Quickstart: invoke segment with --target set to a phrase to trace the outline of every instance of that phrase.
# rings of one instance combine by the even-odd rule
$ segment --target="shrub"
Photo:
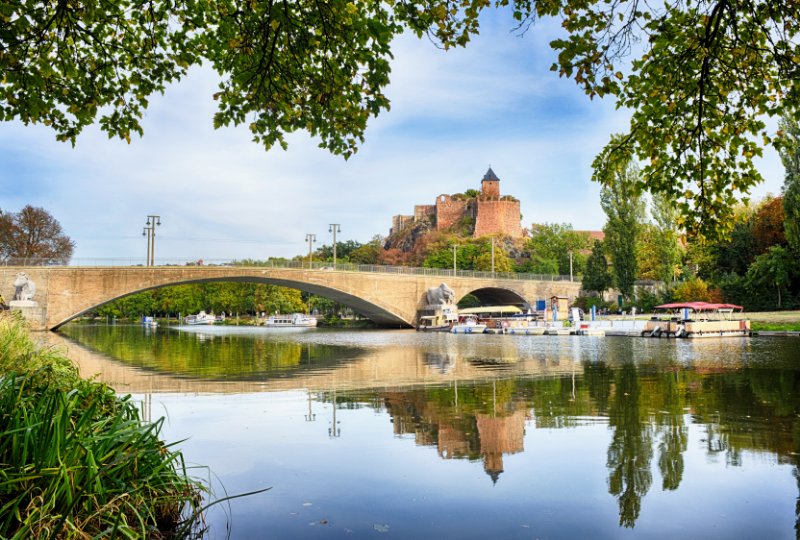
[[[138,409],[128,398],[120,398],[106,385],[81,379],[69,360],[53,350],[37,347],[29,337],[24,322],[18,317],[2,316],[0,320],[0,464],[0,538],[80,538],[97,537],[158,538],[168,534],[187,535],[192,522],[183,522],[182,513],[186,507],[198,510],[201,485],[188,477],[182,455],[158,439],[163,419],[153,423],[142,423]]]

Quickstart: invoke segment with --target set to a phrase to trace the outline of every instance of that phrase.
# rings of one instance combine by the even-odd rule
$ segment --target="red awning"
[[[657,309],[691,309],[695,311],[706,311],[724,309],[734,309],[743,310],[743,307],[738,305],[723,303],[711,303],[699,301],[697,302],[684,302],[663,304],[655,307]]]

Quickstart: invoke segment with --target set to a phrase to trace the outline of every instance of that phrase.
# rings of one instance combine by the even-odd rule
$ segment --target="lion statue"
[[[15,290],[14,300],[19,301],[31,301],[35,295],[36,289],[35,283],[30,279],[26,273],[21,272],[17,274],[14,284]]]
[[[437,287],[428,288],[426,295],[428,305],[449,305],[454,303],[455,297],[455,292],[444,283],[443,283]]]

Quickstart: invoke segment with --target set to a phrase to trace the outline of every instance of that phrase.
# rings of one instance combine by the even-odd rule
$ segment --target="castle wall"
[[[419,221],[427,219],[431,219],[435,216],[436,212],[436,205],[415,205],[414,210],[414,220]]]
[[[389,234],[397,233],[403,230],[408,226],[412,225],[414,221],[415,216],[405,215],[397,215],[392,217],[392,227]]]
[[[478,200],[474,232],[473,236],[476,238],[494,234],[502,234],[516,238],[522,238],[520,202],[509,200]]]
[[[467,201],[459,199],[455,199],[448,195],[440,195],[436,200],[436,227],[439,231],[448,229],[459,223],[466,214],[468,209]]]

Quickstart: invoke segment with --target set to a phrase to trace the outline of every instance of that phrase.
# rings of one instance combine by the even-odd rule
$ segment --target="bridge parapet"
[[[272,268],[378,273],[409,275],[450,277],[462,277],[486,279],[537,281],[573,281],[569,275],[459,270],[436,268],[344,263],[339,262],[335,264],[327,262],[272,259],[254,264],[244,264],[240,261],[226,259],[198,260],[157,259],[155,266],[149,267],[132,258],[94,258],[72,259],[68,265],[57,259],[25,258],[17,258],[0,262],[0,267],[9,267],[22,269],[34,267],[62,268],[85,267],[105,268],[109,267],[121,268],[204,267]]]

